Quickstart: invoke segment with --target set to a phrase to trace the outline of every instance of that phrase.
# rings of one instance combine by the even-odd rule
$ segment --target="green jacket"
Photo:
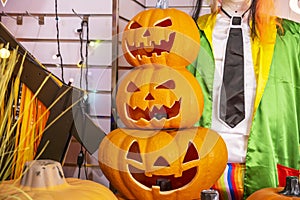
[[[282,20],[282,26],[285,32],[278,30],[274,35],[275,44],[269,44],[261,45],[258,39],[252,41],[252,51],[257,83],[257,88],[254,109],[254,115],[248,143],[246,159],[246,168],[244,180],[244,185],[245,197],[259,189],[267,187],[278,187],[278,182],[277,169],[276,165],[279,164],[292,168],[299,169],[300,163],[299,145],[300,133],[300,24],[287,20]],[[201,85],[204,95],[204,112],[197,126],[211,127],[212,109],[212,92],[215,66],[212,49],[212,31],[216,18],[216,14],[211,14],[200,17],[198,21],[201,36],[199,56],[193,65],[187,67],[194,75]]]

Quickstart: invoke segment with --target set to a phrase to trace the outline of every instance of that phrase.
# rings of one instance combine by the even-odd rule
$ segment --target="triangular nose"
[[[163,166],[167,167],[170,166],[167,160],[164,158],[160,156],[156,161],[155,160],[154,166]]]
[[[147,37],[150,36],[150,31],[147,29],[143,35],[143,37]]]
[[[146,97],[145,100],[154,100],[154,98],[151,94],[150,92]]]

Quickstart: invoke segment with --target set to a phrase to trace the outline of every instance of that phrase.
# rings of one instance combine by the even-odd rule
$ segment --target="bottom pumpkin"
[[[16,180],[4,181],[0,183],[0,199],[11,200],[15,199],[24,200],[66,200],[70,199],[73,200],[117,200],[116,196],[106,187],[95,182],[87,180],[82,180],[74,178],[65,178],[61,167],[60,163],[50,160],[35,160],[26,163],[23,176],[22,176],[21,180],[17,181]]]
[[[223,172],[226,166],[227,160],[227,149],[225,143],[219,134],[209,129],[199,127],[197,128],[166,130],[146,130],[124,129],[117,129],[109,133],[102,141],[99,148],[99,153],[98,157],[101,170],[111,183],[125,199],[152,200],[162,199],[167,200],[183,200],[199,199],[201,191],[209,188],[216,182]]]

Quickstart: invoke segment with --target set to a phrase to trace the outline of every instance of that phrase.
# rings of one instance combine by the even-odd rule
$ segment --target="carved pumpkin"
[[[204,128],[196,128],[173,130],[156,130],[116,129],[108,134],[101,142],[98,156],[100,167],[105,175],[114,187],[127,199],[145,199],[149,200],[166,199],[178,199],[183,200],[199,199],[201,191],[210,188],[224,171],[227,161],[227,150],[223,139],[214,131]]]
[[[198,29],[193,19],[186,13],[177,9],[167,8],[168,9],[153,8],[140,12],[130,20],[124,30],[122,41],[122,46],[125,58],[131,65],[136,66],[152,63],[161,64],[166,66],[183,68],[194,61],[198,54],[200,38]]]
[[[266,200],[270,199],[275,200],[300,200],[300,189],[299,178],[295,176],[289,176],[287,177],[286,178],[286,186],[284,187],[270,188],[264,188],[259,190],[255,192],[246,199],[248,200]]]
[[[122,79],[119,85],[116,97],[116,106],[119,117],[125,125],[129,128],[158,129],[165,128],[181,128],[192,127],[199,119],[203,110],[203,98],[201,89],[199,84],[190,72],[185,69],[179,70],[164,66],[158,65],[144,65],[133,70]]]
[[[61,200],[65,199],[80,200],[117,200],[116,196],[106,187],[95,182],[86,180],[82,180],[74,178],[65,178],[60,163],[50,160],[37,160],[35,161],[31,161],[26,163],[23,177],[20,181],[11,180],[0,183],[0,199],[5,199],[10,200],[15,199],[26,200],[30,199],[37,200]]]

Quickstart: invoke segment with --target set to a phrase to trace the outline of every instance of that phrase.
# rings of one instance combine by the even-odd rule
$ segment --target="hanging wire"
[[[168,8],[169,4],[169,1],[167,0],[157,0],[156,8],[159,8],[164,9]]]
[[[88,72],[89,68],[88,63],[88,56],[89,38],[89,28],[88,21],[84,20],[83,20],[81,24],[81,27],[79,35],[80,41],[80,59],[81,59],[79,64],[81,65],[81,69],[80,84],[81,89],[82,87],[83,69],[83,64],[85,64],[85,90],[87,91],[89,90],[88,83]],[[84,27],[86,27],[86,30],[85,55],[83,54],[84,32]]]
[[[88,53],[89,41],[90,43],[89,38],[89,27],[88,20],[84,20],[84,21],[86,25],[86,39],[85,54],[86,52],[85,56],[85,60],[86,72],[85,76],[86,82],[86,91],[88,91],[89,90],[88,85],[88,74],[89,70],[88,61]]]
[[[195,22],[197,22],[198,18],[199,18],[200,12],[202,8],[202,4],[203,0],[196,0],[196,6],[195,4],[194,9],[192,14],[192,18],[193,18]],[[197,24],[198,27],[198,24],[196,23]]]
[[[88,56],[89,38],[89,28],[88,19],[84,19],[82,22],[83,26],[81,27],[86,27],[86,35],[85,52],[85,70],[86,68],[85,75],[85,90],[87,91],[86,96],[86,98],[84,98],[84,102],[85,113],[89,113],[89,102],[88,89],[89,91],[88,82],[88,72],[89,74]],[[87,151],[85,150],[84,168],[84,172],[85,172],[86,179],[88,179],[87,172],[87,165],[86,167],[87,161],[87,157],[86,155]],[[85,122],[85,119],[84,120]]]
[[[84,170],[86,179],[88,180],[88,176],[87,163],[87,151],[85,148],[84,156],[85,160],[84,158]]]
[[[80,59],[79,63],[80,69],[80,88],[83,88],[82,83],[83,76],[84,72],[83,65],[85,65],[85,77],[84,75],[85,81],[85,90],[88,91],[88,68],[89,70],[88,61],[88,57],[89,37],[89,29],[88,18],[84,16],[85,17],[82,17],[76,13],[74,9],[72,9],[73,13],[82,20],[81,23],[81,27],[76,31],[79,33],[80,45]],[[85,150],[84,154],[83,151],[83,147],[81,144],[81,149],[79,154],[78,157],[78,162],[77,162],[79,169],[78,173],[78,177],[80,177],[81,166],[83,165],[86,178],[87,179],[88,179],[87,170],[87,165],[86,167],[87,161],[87,157],[86,155],[87,151]],[[88,93],[86,91],[86,96],[83,100],[82,105],[82,112],[85,113],[89,113]],[[83,50],[84,46],[84,41],[86,41],[85,44],[85,56]],[[86,28],[86,39],[84,39],[84,35]],[[82,122],[85,123],[85,117]]]
[[[65,82],[64,79],[64,74],[63,59],[61,53],[60,46],[59,31],[59,23],[58,23],[59,21],[57,7],[57,0],[55,0],[55,17],[56,23],[57,39],[57,52],[58,50],[57,57],[61,58],[60,59],[61,74],[61,78],[63,82]]]
[[[83,74],[83,64],[85,64],[85,69],[86,67],[85,74],[85,90],[88,91],[88,72],[89,68],[88,63],[88,55],[89,39],[89,28],[88,19],[89,18],[80,16],[73,8],[72,11],[77,17],[78,17],[82,20],[80,29],[77,30],[78,34],[79,32],[80,46],[80,59],[79,64],[81,68],[80,81],[80,88],[83,88],[82,84]],[[85,56],[83,53],[83,45],[84,41],[86,41],[85,46]],[[84,28],[86,28],[86,40],[84,40]]]
[[[37,20],[39,25],[44,25],[44,16],[43,15],[37,16],[32,15],[30,12],[26,11],[25,10],[26,15],[27,15]]]
[[[73,8],[72,11],[77,17],[78,17],[82,20],[83,20],[83,16],[82,18]]]
[[[83,23],[81,23],[81,27],[82,28],[78,29],[79,33],[80,45],[80,59],[79,63],[80,69],[80,88],[82,88],[82,84],[83,68],[84,57],[83,54]]]

